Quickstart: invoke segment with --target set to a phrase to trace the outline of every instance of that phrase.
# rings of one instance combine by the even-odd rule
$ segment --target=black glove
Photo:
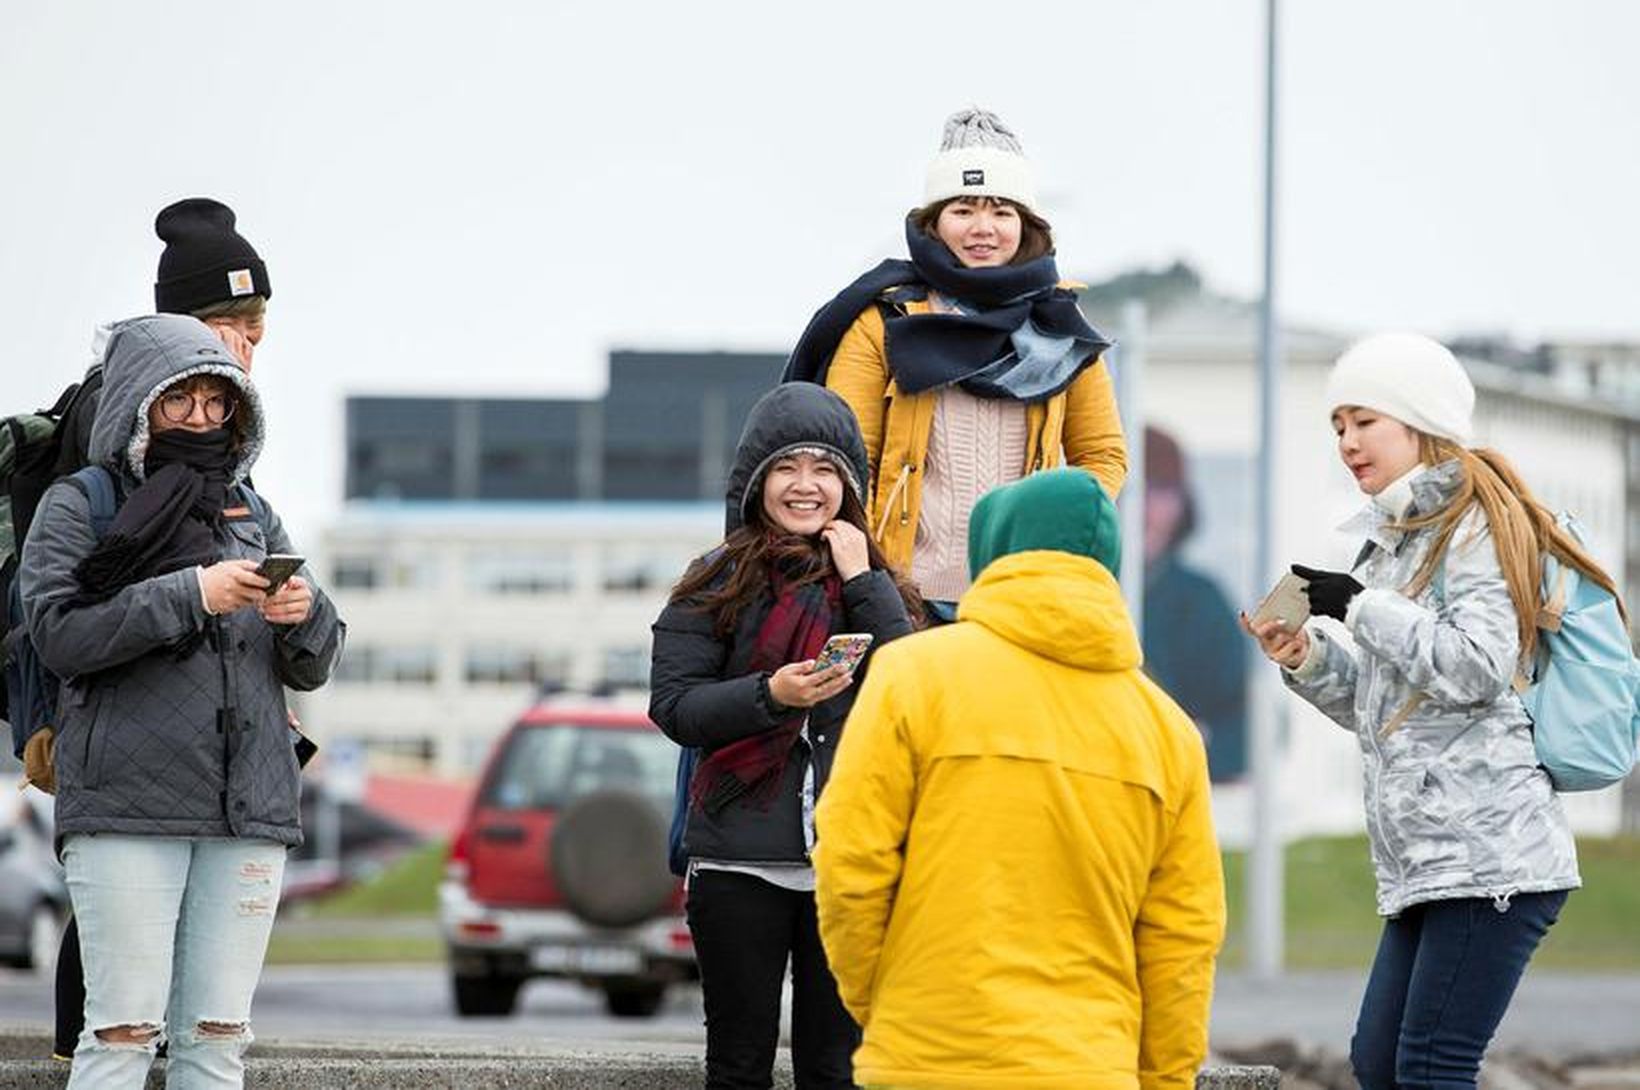
[[[1309,581],[1304,591],[1309,599],[1312,613],[1343,621],[1352,598],[1364,589],[1363,585],[1347,573],[1314,569],[1293,563],[1291,567],[1292,573]]]

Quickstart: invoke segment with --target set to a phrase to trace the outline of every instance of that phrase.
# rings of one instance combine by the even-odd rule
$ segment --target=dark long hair
[[[768,522],[761,502],[748,506],[746,523],[729,533],[720,547],[692,564],[672,590],[669,601],[714,614],[714,627],[720,637],[732,632],[743,610],[754,603],[769,585],[771,572],[780,571],[793,587],[820,581],[836,573],[829,551],[820,535],[804,536],[789,534]],[[853,490],[845,486],[839,517],[857,527],[865,535],[870,569],[887,571],[893,579],[914,625],[921,627],[925,616],[922,598],[913,585],[889,564],[870,535],[866,512]],[[762,481],[754,481],[752,486],[761,489]]]

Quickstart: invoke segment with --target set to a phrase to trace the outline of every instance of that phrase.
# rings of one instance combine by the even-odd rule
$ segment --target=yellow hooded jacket
[[[832,778],[818,808],[817,897],[821,935],[844,1002],[865,1031],[854,1074],[861,1086],[1188,1090],[1205,1056],[1214,961],[1225,929],[1223,878],[1213,827],[1204,746],[1190,718],[1140,670],[1141,652],[1114,578],[1094,559],[1043,548],[1006,555],[990,564],[960,603],[959,623],[908,637],[878,651],[846,727]]]

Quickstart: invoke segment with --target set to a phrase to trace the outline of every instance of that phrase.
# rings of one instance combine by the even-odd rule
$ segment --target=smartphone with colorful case
[[[874,639],[870,633],[847,633],[830,636],[814,659],[813,673],[840,664],[845,665],[849,673],[853,672],[864,658]]]

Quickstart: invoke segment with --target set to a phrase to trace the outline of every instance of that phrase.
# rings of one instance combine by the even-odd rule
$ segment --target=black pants
[[[797,1090],[848,1090],[853,1087],[852,1058],[861,1034],[841,1003],[819,939],[813,894],[783,889],[752,875],[699,869],[691,879],[686,910],[701,971],[707,1031],[707,1090],[767,1090],[772,1084],[772,1069],[778,1042],[781,992],[789,959],[793,986],[791,1049]]]

